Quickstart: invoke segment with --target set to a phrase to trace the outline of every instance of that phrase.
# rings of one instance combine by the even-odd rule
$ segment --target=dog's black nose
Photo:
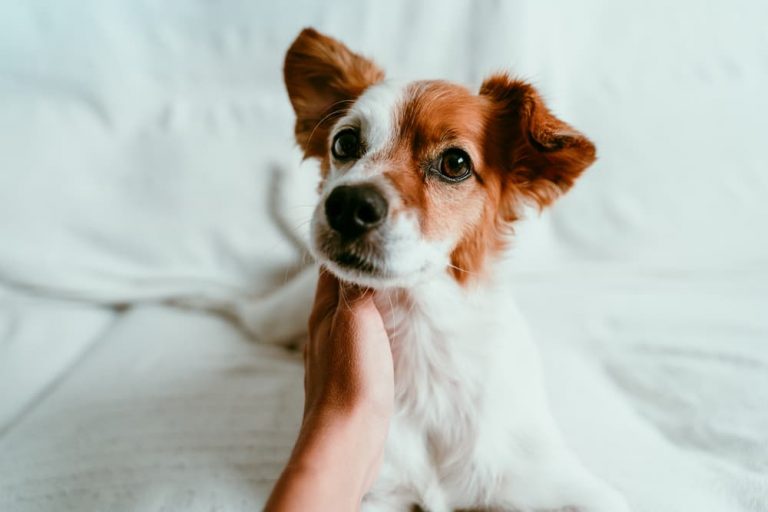
[[[325,202],[325,213],[330,226],[345,238],[353,238],[357,237],[381,224],[387,217],[388,205],[386,200],[376,187],[367,184],[351,186],[342,185],[335,188]]]

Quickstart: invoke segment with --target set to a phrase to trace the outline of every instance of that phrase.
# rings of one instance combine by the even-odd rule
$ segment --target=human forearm
[[[374,441],[387,433],[372,432],[387,423],[375,420],[375,412],[359,409],[352,411],[323,411],[312,414],[305,419],[292,455],[275,488],[266,508],[267,512],[318,511],[336,510],[341,512],[358,510],[363,496],[372,483],[381,457],[381,443]]]
[[[268,512],[354,511],[359,509],[361,500],[374,481],[381,461],[390,420],[394,407],[394,369],[390,344],[381,315],[376,308],[371,292],[355,287],[344,288],[332,274],[324,271],[320,274],[315,302],[309,321],[309,340],[305,348],[305,404],[303,424],[287,466],[280,477],[266,506]]]

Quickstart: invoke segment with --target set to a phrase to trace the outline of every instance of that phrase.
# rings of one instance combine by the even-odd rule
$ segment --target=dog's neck
[[[399,407],[411,410],[417,414],[438,418],[453,417],[451,411],[470,411],[474,388],[482,383],[482,361],[471,361],[491,356],[494,352],[486,340],[494,329],[500,306],[494,287],[489,283],[460,284],[447,273],[411,288],[395,288],[376,291],[375,301],[382,314],[392,347],[395,369],[396,395]],[[450,393],[436,392],[440,387],[451,389]]]
[[[416,323],[420,328],[429,330],[430,334],[450,333],[455,327],[466,325],[468,309],[470,305],[482,300],[484,294],[488,291],[487,283],[460,283],[447,272],[436,276],[410,287],[396,287],[377,290],[375,294],[375,302],[385,321],[385,325],[394,341],[402,331]]]
[[[392,330],[391,335],[401,328],[400,322],[425,320],[435,331],[450,332],[455,326],[467,326],[467,317],[472,309],[493,307],[498,296],[498,286],[488,278],[477,276],[470,280],[457,280],[449,269],[442,273],[433,274],[430,278],[408,287],[395,287],[379,289],[375,291],[375,298],[378,309],[382,312],[387,328]]]

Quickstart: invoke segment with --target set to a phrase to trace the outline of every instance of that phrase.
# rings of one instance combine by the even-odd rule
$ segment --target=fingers
[[[333,303],[335,304],[338,300],[339,281],[334,274],[324,267],[319,267],[318,284],[316,292],[316,303],[321,301]]]
[[[343,325],[350,329],[365,332],[377,332],[383,329],[383,325],[384,321],[374,301],[374,292],[369,289],[347,284],[340,284],[340,297],[337,309],[335,313],[335,318],[339,325]]]
[[[320,268],[313,309],[309,319],[310,327],[332,314],[336,308],[339,300],[339,283],[336,277],[324,267]]]
[[[359,285],[348,282],[338,281],[337,280],[340,300],[340,304],[346,304],[352,306],[356,306],[360,301],[364,304],[372,300],[373,292],[370,288],[363,287]]]
[[[310,329],[332,315],[341,315],[345,317],[364,317],[372,315],[380,316],[373,300],[373,291],[357,285],[340,281],[335,275],[325,268],[321,267],[317,287],[314,304],[309,323]]]
[[[348,303],[351,304],[361,301],[366,301],[372,299],[372,290],[350,283],[340,283],[340,292]]]

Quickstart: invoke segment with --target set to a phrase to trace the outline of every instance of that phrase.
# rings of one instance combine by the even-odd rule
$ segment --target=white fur
[[[359,126],[368,146],[368,155],[345,167],[333,167],[322,191],[312,224],[312,250],[317,260],[344,278],[376,288],[375,301],[383,316],[391,342],[395,366],[396,406],[380,475],[363,504],[364,511],[407,511],[414,503],[432,512],[472,509],[530,511],[577,510],[583,512],[624,512],[629,510],[622,497],[583,468],[562,441],[549,410],[540,373],[537,350],[508,291],[485,282],[462,287],[447,272],[448,256],[455,240],[427,242],[420,236],[417,217],[403,215],[387,221],[378,240],[387,277],[370,277],[338,267],[324,255],[321,242],[329,233],[322,206],[327,194],[341,183],[371,182],[385,190],[391,205],[398,201],[393,189],[381,180],[382,170],[371,156],[392,142],[392,121],[401,90],[388,84],[370,88],[336,127]],[[244,323],[265,337],[291,338],[303,330],[304,318],[290,318],[294,314],[307,315],[316,270],[312,268],[277,295],[263,301],[261,309],[255,306],[239,308]]]

